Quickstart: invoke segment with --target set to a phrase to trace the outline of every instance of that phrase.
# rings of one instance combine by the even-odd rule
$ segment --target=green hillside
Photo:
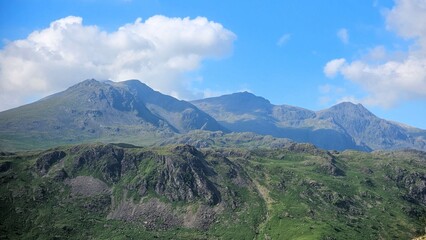
[[[0,153],[0,235],[2,239],[244,239],[408,239],[425,234],[424,229],[426,222],[426,153],[412,150],[406,151],[364,153],[352,151],[338,152],[327,152],[306,144],[286,144],[278,148],[229,148],[219,147],[198,149],[188,145],[170,145],[159,147],[139,147],[123,144],[88,144],[56,148],[39,152]]]

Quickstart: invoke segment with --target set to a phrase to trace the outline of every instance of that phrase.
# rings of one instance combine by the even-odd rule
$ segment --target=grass
[[[184,161],[169,146],[160,148],[136,148],[132,146],[120,145],[128,158],[135,157],[137,167],[126,172],[114,183],[110,183],[112,194],[87,197],[70,197],[70,187],[62,181],[53,180],[54,172],[64,167],[68,173],[72,173],[74,159],[87,151],[103,147],[102,143],[78,146],[79,152],[70,152],[76,147],[60,147],[56,149],[67,152],[66,157],[51,168],[47,176],[41,177],[35,169],[35,161],[42,152],[35,151],[0,157],[0,164],[11,162],[11,169],[0,172],[0,235],[15,239],[53,239],[57,238],[88,239],[92,238],[101,239],[260,239],[407,239],[424,234],[424,224],[426,220],[426,205],[419,200],[406,200],[411,187],[404,181],[393,180],[400,173],[405,174],[401,179],[413,176],[422,176],[426,174],[425,160],[423,156],[408,152],[378,153],[345,152],[334,155],[334,164],[345,172],[341,177],[317,169],[331,160],[325,155],[282,150],[258,150],[226,149],[204,150],[204,159],[216,174],[209,176],[209,180],[220,190],[222,198],[221,209],[210,228],[204,230],[184,227],[150,230],[139,221],[124,222],[107,218],[108,213],[122,201],[129,200],[138,205],[154,197],[171,207],[171,211],[184,215],[190,208],[193,213],[204,203],[200,201],[171,201],[155,192],[153,186],[163,165],[157,158],[163,156],[170,156],[177,161]],[[69,176],[89,175],[105,181],[102,166],[111,160],[102,155],[90,165],[85,165]],[[141,195],[140,186],[145,181],[148,187],[145,195]],[[109,205],[105,198],[113,199],[114,204]],[[227,153],[226,158],[220,153]]]

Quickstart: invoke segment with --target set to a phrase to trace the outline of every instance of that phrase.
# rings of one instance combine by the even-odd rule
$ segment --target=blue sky
[[[0,61],[0,100],[9,99],[2,110],[35,100],[46,95],[63,89],[86,78],[97,77],[114,79],[135,76],[156,89],[183,99],[191,99],[246,90],[268,99],[275,104],[288,104],[315,110],[324,109],[340,101],[348,100],[362,103],[374,113],[380,117],[426,129],[426,30],[426,4],[420,0],[329,0],[323,1],[301,0],[271,1],[161,1],[111,0],[107,1],[89,0],[14,1],[0,0],[0,36],[1,40]],[[112,68],[105,71],[106,66],[119,66],[116,61],[97,67],[96,63],[117,53],[100,48],[99,52],[109,52],[104,56],[96,52],[97,60],[90,59],[90,54],[83,56],[92,67],[81,70],[78,65],[60,64],[59,68],[67,66],[61,81],[61,73],[54,73],[52,63],[41,64],[44,58],[34,57],[41,42],[59,35],[47,31],[37,39],[36,45],[29,35],[34,32],[48,29],[52,22],[72,16],[80,17],[82,22],[74,18],[66,21],[80,24],[85,32],[89,26],[96,26],[95,37],[116,32],[126,24],[137,25],[136,19],[140,17],[139,24],[149,25],[144,21],[156,15],[163,15],[166,19],[156,19],[152,24],[169,24],[171,19],[177,18],[176,28],[193,24],[196,17],[203,17],[202,26],[219,35],[207,40],[201,38],[198,27],[189,40],[203,44],[198,50],[186,49],[192,44],[181,46],[174,42],[173,49],[183,47],[186,53],[176,56],[167,51],[167,59],[179,59],[177,68],[155,68],[161,59],[145,57],[143,63],[131,62],[143,68],[145,63],[154,65],[152,72],[148,74],[139,71],[111,74]],[[24,66],[26,75],[4,70]],[[91,52],[67,42],[63,47],[72,46],[73,51]],[[173,31],[168,35],[159,35],[165,41],[174,41]],[[89,68],[99,72],[91,77]],[[214,27],[209,21],[220,24],[221,28]],[[126,45],[129,52],[136,52],[129,48],[137,45]],[[35,73],[29,70],[35,66],[39,69]],[[32,80],[29,76],[39,76],[39,80]],[[129,32],[139,29],[129,27]],[[25,65],[20,64],[22,59],[26,60]],[[18,60],[14,66],[11,59]],[[143,30],[143,34],[153,33]],[[124,34],[128,38],[133,38],[128,34]],[[22,39],[25,44],[17,42]],[[189,17],[188,22],[182,19]],[[90,42],[86,38],[83,43]]]

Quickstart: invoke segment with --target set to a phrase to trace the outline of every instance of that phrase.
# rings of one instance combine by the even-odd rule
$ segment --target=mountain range
[[[247,92],[244,92],[193,101],[193,104],[213,117],[222,125],[232,131],[241,132],[246,131],[270,135],[275,137],[288,138],[298,142],[308,142],[325,149],[334,149],[338,150],[351,149],[367,151],[382,149],[398,149],[405,148],[426,149],[425,141],[426,131],[391,122],[377,117],[360,104],[355,104],[348,102],[343,102],[324,110],[314,111],[287,105],[274,105],[265,99]]]
[[[388,149],[409,148],[425,149],[425,131],[378,118],[360,104],[342,103],[321,111],[314,111],[286,105],[276,106],[265,99],[246,92],[188,102],[162,94],[135,80],[121,82],[99,81],[91,79],[33,103],[0,113],[0,238],[11,239],[326,239],[411,239],[425,234],[426,208],[426,152],[410,149],[389,151]],[[329,151],[317,148],[314,144],[323,148],[347,151]]]
[[[227,131],[210,116],[186,101],[181,101],[153,90],[139,81],[131,80],[117,83],[110,81],[99,81],[90,79],[75,85],[62,92],[57,93],[30,104],[6,111],[0,113],[0,148],[22,149],[46,147],[64,144],[94,141],[117,142],[137,142],[141,140],[148,142],[169,136],[175,133],[185,133],[191,130],[198,129],[213,131]]]
[[[297,142],[307,142],[324,149],[342,150],[349,149],[368,151],[382,149],[396,149],[409,148],[426,150],[426,131],[385,120],[377,117],[360,104],[345,102],[320,111],[314,111],[287,105],[273,105],[267,99],[245,92],[198,100],[190,102],[180,100],[156,91],[137,80],[130,80],[121,82],[103,81],[89,79],[75,85],[62,92],[57,93],[30,104],[5,111],[0,113],[0,149],[11,150],[42,148],[66,144],[96,141],[109,142],[123,142],[137,144],[150,144],[195,130],[230,132],[249,132],[281,138],[287,138]]]

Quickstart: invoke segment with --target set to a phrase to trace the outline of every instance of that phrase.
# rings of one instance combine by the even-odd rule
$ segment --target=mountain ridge
[[[349,102],[343,102],[319,111],[314,111],[288,105],[274,105],[267,101],[266,103],[254,94],[240,93],[235,93],[222,96],[191,101],[195,105],[212,116],[220,123],[230,130],[238,132],[250,131],[260,134],[267,134],[277,137],[289,138],[297,142],[309,142],[325,149],[334,149],[339,150],[350,149],[368,151],[382,149],[392,149],[413,148],[421,150],[426,150],[425,130],[400,125],[377,117],[361,104],[356,104]],[[259,111],[249,107],[255,105],[263,105],[263,109]],[[240,106],[240,111],[227,111],[235,106]],[[250,95],[250,101],[240,101]],[[244,96],[238,100],[237,96]],[[257,104],[252,102],[258,100]],[[246,106],[245,102],[250,102]]]
[[[340,103],[324,110],[316,111],[288,105],[275,105],[266,99],[248,92],[235,93],[211,98],[196,100],[189,102],[177,99],[154,90],[138,80],[130,80],[118,82],[89,79],[72,86],[65,90],[20,107],[0,112],[0,150],[14,150],[44,148],[58,145],[97,141],[106,142],[122,142],[140,145],[160,143],[177,134],[185,134],[194,130],[221,131],[225,133],[232,132],[249,132],[281,138],[287,138],[297,142],[307,142],[327,150],[344,150],[349,149],[365,151],[409,148],[426,150],[426,131],[385,120],[377,117],[362,105],[348,102]]]
[[[70,87],[63,91],[49,96],[33,103],[9,110],[0,113],[0,148],[5,148],[19,144],[23,146],[28,145],[30,149],[32,144],[47,147],[55,145],[93,141],[113,142],[127,140],[132,142],[142,138],[152,142],[159,138],[169,136],[175,133],[183,133],[197,129],[226,132],[227,130],[217,123],[214,119],[191,104],[162,94],[153,90],[142,83],[138,84],[138,90],[155,97],[157,101],[149,104],[145,103],[143,98],[130,90],[126,84],[132,84],[132,82],[100,82],[91,78]],[[169,111],[167,104],[179,107],[177,111]]]

